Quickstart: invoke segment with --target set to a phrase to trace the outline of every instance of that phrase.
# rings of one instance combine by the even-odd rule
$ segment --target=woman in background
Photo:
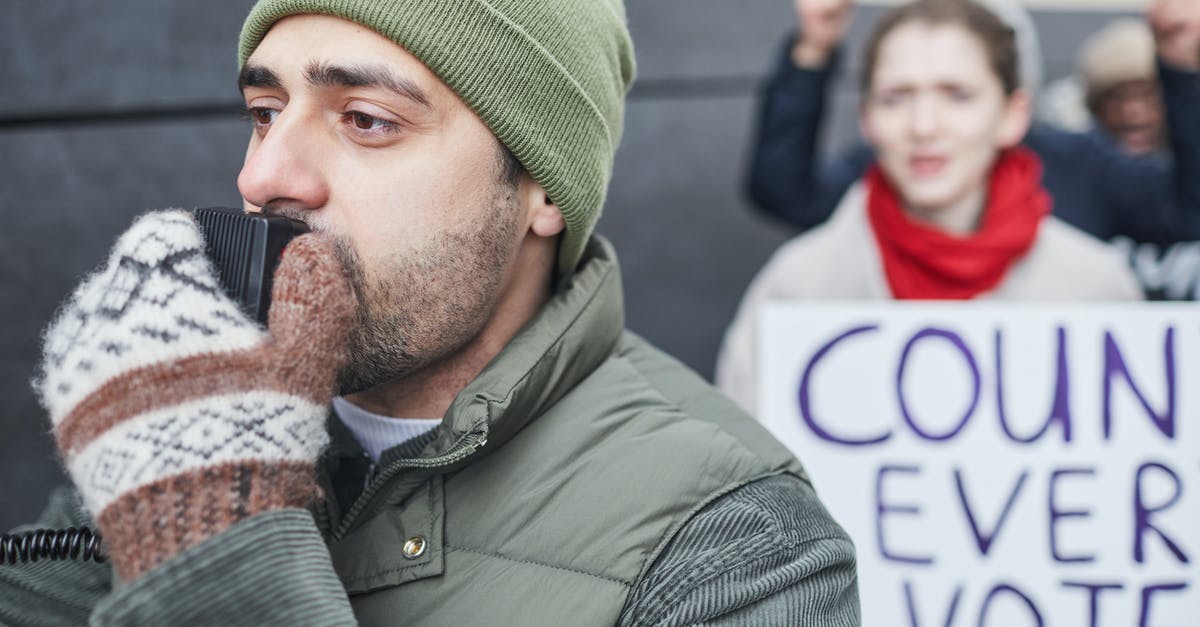
[[[896,8],[881,20],[866,45],[860,126],[877,160],[849,190],[827,222],[782,246],[751,284],[727,333],[717,365],[717,385],[754,413],[756,320],[766,302],[798,300],[975,299],[1041,301],[1141,299],[1141,289],[1119,255],[1103,243],[1049,215],[1052,200],[1041,184],[1041,160],[1019,143],[1031,124],[1031,98],[1018,81],[1018,59],[1013,31],[991,12],[969,0],[923,0]]]

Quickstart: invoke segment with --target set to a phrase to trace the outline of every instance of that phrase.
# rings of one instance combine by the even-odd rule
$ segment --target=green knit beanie
[[[602,209],[622,128],[624,96],[635,77],[635,63],[622,0],[259,0],[242,26],[239,48],[239,65],[243,65],[274,23],[284,17],[299,14],[325,14],[353,21],[388,37],[421,60],[469,105],[556,203],[563,215],[567,229],[560,243],[558,272],[561,279],[573,272]]]

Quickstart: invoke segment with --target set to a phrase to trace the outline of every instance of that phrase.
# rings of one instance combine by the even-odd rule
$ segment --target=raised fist
[[[1166,62],[1180,69],[1195,71],[1200,70],[1200,0],[1155,0],[1147,10],[1147,20],[1154,34],[1158,55]]]
[[[794,0],[798,36],[792,50],[792,61],[799,67],[817,68],[822,67],[828,62],[830,56],[843,39],[853,16],[853,3],[849,0]]]

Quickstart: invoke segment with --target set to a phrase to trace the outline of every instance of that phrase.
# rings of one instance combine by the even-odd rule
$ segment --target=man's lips
[[[1128,127],[1119,130],[1115,133],[1119,140],[1130,150],[1136,153],[1142,153],[1154,151],[1155,146],[1155,136],[1152,129],[1147,127]]]
[[[940,156],[923,155],[921,156],[913,156],[908,159],[908,166],[911,173],[919,177],[928,177],[935,176],[944,170],[948,162],[947,158]]]
[[[261,213],[269,217],[280,217],[289,219],[304,224],[311,233],[319,230],[312,224],[308,222],[309,213],[305,211],[286,208],[279,208],[269,205],[260,209]]]

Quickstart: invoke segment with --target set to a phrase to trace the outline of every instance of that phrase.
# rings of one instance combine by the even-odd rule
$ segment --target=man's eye
[[[344,114],[345,120],[357,129],[362,131],[381,132],[390,132],[396,129],[397,124],[387,120],[359,111],[351,111]]]
[[[351,113],[351,118],[355,126],[360,129],[367,130],[373,128],[378,119],[360,112]]]
[[[274,122],[279,112],[275,110],[263,107],[250,107],[246,109],[246,117],[257,126],[269,126]]]

